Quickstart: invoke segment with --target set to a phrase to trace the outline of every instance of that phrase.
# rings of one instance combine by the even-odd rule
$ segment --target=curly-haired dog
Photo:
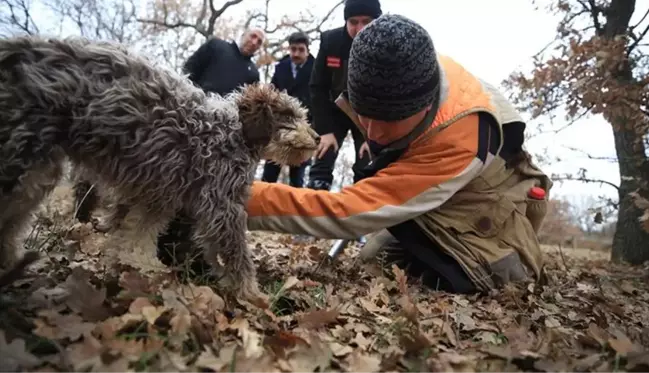
[[[266,306],[266,297],[258,288],[255,267],[245,239],[246,219],[245,203],[256,165],[273,140],[281,149],[291,136],[299,136],[303,145],[302,159],[309,158],[317,145],[317,134],[309,129],[304,109],[296,99],[267,85],[249,85],[225,97],[205,93],[180,74],[154,65],[147,59],[117,44],[76,39],[50,39],[35,37],[17,37],[0,40],[0,264],[8,266],[17,261],[21,250],[20,234],[29,222],[31,213],[62,177],[63,162],[67,159],[103,187],[111,188],[123,206],[128,206],[136,222],[135,236],[151,237],[154,242],[176,212],[182,210],[196,220],[192,238],[202,249],[207,262],[219,268],[219,254],[239,297]],[[292,161],[282,158],[296,153],[293,149],[287,154],[276,148],[269,156],[280,162]]]
[[[111,201],[108,215],[93,219],[93,213],[100,204],[105,206],[103,196],[110,195],[109,191],[105,189],[100,191],[97,184],[89,179],[89,173],[76,166],[71,171],[70,179],[73,185],[75,213],[74,217],[83,223],[92,222],[96,230],[102,232],[108,232],[119,227],[120,223],[130,210],[128,206],[117,201]],[[277,163],[293,166],[301,165],[313,152],[313,141],[319,142],[319,137],[310,126],[294,125],[289,124],[279,130],[265,148],[262,158],[272,160]]]

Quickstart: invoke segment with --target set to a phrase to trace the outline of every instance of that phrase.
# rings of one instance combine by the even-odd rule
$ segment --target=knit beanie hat
[[[344,17],[345,21],[351,17],[358,16],[369,16],[375,19],[379,17],[382,13],[381,6],[379,0],[346,0],[344,7]]]
[[[430,104],[435,111],[439,102],[441,81],[439,68],[435,50],[431,37],[423,27],[404,16],[388,14],[377,18],[362,29],[353,40],[348,63],[348,79],[347,86],[351,107],[360,115],[378,120],[393,121],[404,119],[415,114]]]

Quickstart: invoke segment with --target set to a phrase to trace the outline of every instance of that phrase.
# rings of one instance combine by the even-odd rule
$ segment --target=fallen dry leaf
[[[109,310],[105,307],[103,303],[106,299],[106,288],[97,289],[89,283],[90,273],[80,267],[75,267],[62,286],[70,293],[66,299],[66,304],[74,311],[82,315],[87,321],[100,321],[110,316]]]
[[[615,331],[613,336],[608,339],[608,342],[612,349],[618,354],[624,357],[633,352],[638,352],[642,351],[642,348],[636,345],[625,335],[619,331]]]
[[[348,345],[343,345],[339,343],[335,342],[331,343],[330,344],[330,348],[332,352],[333,355],[337,357],[342,357],[347,355],[353,352],[354,350],[355,349]]]
[[[10,351],[10,359],[0,359],[0,365],[22,371],[243,371],[291,372],[306,371],[465,371],[646,371],[648,366],[649,330],[649,266],[629,266],[607,262],[606,254],[590,250],[545,248],[548,280],[546,284],[520,283],[479,295],[458,295],[423,288],[416,277],[397,267],[387,274],[375,263],[356,261],[361,247],[353,242],[332,265],[313,271],[332,242],[325,239],[297,245],[285,235],[265,232],[246,232],[258,270],[260,287],[273,297],[273,307],[262,310],[237,303],[213,279],[167,270],[152,273],[136,270],[128,263],[114,263],[106,253],[82,248],[68,257],[62,244],[72,222],[52,215],[47,235],[55,240],[44,260],[29,270],[30,280],[11,289],[11,297],[25,295],[25,304],[15,303],[15,309],[0,308],[0,333],[12,342],[0,341],[2,355]],[[67,235],[91,246],[112,236],[82,231]],[[57,201],[61,200],[61,187],[56,188]]]
[[[128,297],[132,298],[141,297],[147,297],[152,291],[152,286],[149,279],[140,273],[136,271],[128,271],[120,274],[119,281],[119,285],[123,288],[123,292],[120,297]]]
[[[365,353],[357,350],[349,356],[347,360],[348,366],[348,371],[353,372],[376,372],[380,371],[380,365],[381,361],[378,357],[371,355]]]
[[[41,360],[25,349],[25,340],[17,338],[8,343],[4,331],[0,329],[0,371],[8,372],[12,371],[27,370],[31,369],[41,364]]]
[[[318,310],[310,311],[297,317],[299,325],[305,328],[316,329],[327,325],[333,323],[337,322],[337,319],[340,314],[340,311],[335,309],[328,310]]]
[[[76,341],[86,334],[93,330],[96,327],[94,323],[85,322],[81,316],[73,314],[61,315],[55,312],[44,311],[39,314],[43,317],[34,320],[35,327],[34,332],[35,334],[53,340],[59,340],[68,339],[71,341]]]
[[[281,294],[292,288],[297,285],[300,284],[300,280],[295,276],[289,276],[283,284],[278,291],[279,294]]]
[[[293,372],[306,372],[323,371],[328,370],[333,354],[328,344],[322,342],[319,338],[312,336],[309,341],[309,345],[303,344],[296,345],[296,348],[287,355],[287,361]]]

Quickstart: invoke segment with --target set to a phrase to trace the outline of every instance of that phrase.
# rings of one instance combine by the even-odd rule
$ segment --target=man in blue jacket
[[[285,90],[290,95],[298,99],[309,112],[307,117],[311,122],[311,101],[309,87],[309,82],[315,59],[309,52],[309,39],[307,35],[301,32],[296,32],[289,36],[288,40],[290,53],[282,58],[276,66],[271,82],[278,90]],[[306,167],[310,161],[308,161],[298,166],[291,166],[289,175],[290,177],[290,185],[294,187],[302,187]],[[262,177],[262,181],[271,182],[276,182],[281,170],[281,165],[266,160]]]

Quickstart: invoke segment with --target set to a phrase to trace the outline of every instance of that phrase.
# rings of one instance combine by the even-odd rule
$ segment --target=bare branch
[[[630,27],[630,31],[633,32],[647,17],[648,15],[649,17],[649,9],[647,9],[647,10],[643,16],[636,25]]]
[[[205,38],[208,38],[214,35],[217,20],[222,17],[226,10],[235,5],[242,3],[244,0],[229,0],[217,10],[214,4],[214,0],[204,0],[200,12],[196,15],[195,22],[185,20],[190,17],[185,13],[179,10],[175,12],[174,16],[180,19],[173,21],[169,21],[171,14],[167,5],[167,1],[162,1],[162,15],[161,19],[157,17],[149,18],[137,18],[138,23],[151,25],[163,28],[168,30],[183,29],[193,29]],[[205,18],[209,7],[209,16],[205,25]]]
[[[267,21],[267,19],[265,15],[261,13],[253,13],[251,14],[250,14],[246,21],[244,23],[244,29],[246,29],[250,28],[251,25],[254,20],[262,19],[261,20]]]
[[[10,29],[17,29],[27,34],[37,34],[40,32],[38,27],[32,18],[29,5],[27,4],[25,0],[2,0],[0,3],[8,8],[9,12],[8,17],[0,16],[0,22]]]
[[[211,13],[209,18],[208,25],[206,32],[206,37],[213,34],[216,20],[223,15],[224,12],[229,8],[242,2],[244,0],[230,0],[225,3],[220,9],[216,10],[214,6],[214,1],[210,0],[210,7]]]
[[[590,11],[594,26],[598,35],[601,33],[602,29],[601,25],[598,18],[601,12],[601,8],[597,7],[594,0],[588,0],[589,2],[590,7]]]
[[[180,22],[171,23],[168,23],[164,21],[160,21],[147,19],[142,19],[138,18],[137,21],[145,24],[149,24],[164,27],[168,29],[173,29],[186,27],[187,28],[194,28],[198,27],[194,24],[190,24],[185,22],[178,21]]]
[[[598,156],[594,156],[581,149],[564,145],[563,147],[569,150],[580,153],[588,158],[588,159],[593,160],[608,161],[606,162],[616,163],[618,162],[617,158],[613,157]]]
[[[91,37],[98,39],[107,39],[125,43],[133,41],[137,36],[137,30],[134,23],[136,10],[136,6],[132,0],[113,0],[109,1],[87,0],[51,0],[47,5],[53,12],[61,18],[61,22],[69,21],[73,22],[82,36]]]
[[[638,45],[649,32],[649,25],[647,25],[647,27],[637,36],[636,36],[631,32],[632,37],[635,41],[629,46],[627,50],[627,54],[631,53]]]
[[[269,10],[271,6],[271,0],[266,0],[264,9],[248,13],[247,17],[244,23],[246,29],[254,23],[258,22],[263,29],[267,37],[262,53],[257,62],[258,67],[264,66],[264,74],[266,78],[270,78],[272,63],[280,58],[280,54],[283,53],[284,46],[293,31],[302,32],[309,36],[311,40],[317,40],[324,26],[329,20],[333,14],[344,2],[344,0],[338,0],[328,11],[324,16],[319,16],[315,15],[308,9],[296,15],[286,15],[277,23],[271,24],[269,18]]]
[[[556,175],[552,175],[551,179],[554,181],[575,181],[587,183],[598,183],[601,185],[607,185],[616,189],[616,191],[619,191],[619,186],[611,182],[604,180],[598,179],[594,179],[583,177],[576,177],[569,175],[561,175],[563,176]]]

